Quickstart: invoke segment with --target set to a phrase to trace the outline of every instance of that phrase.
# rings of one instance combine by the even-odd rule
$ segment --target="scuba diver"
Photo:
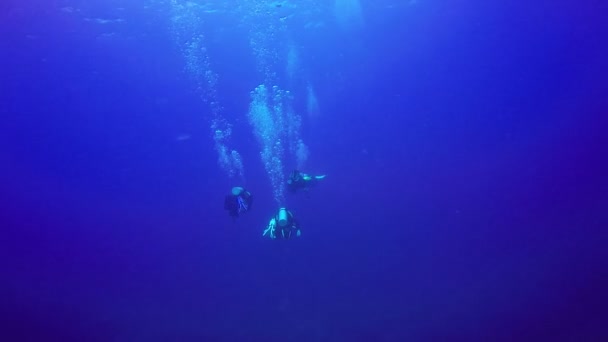
[[[297,170],[291,171],[291,173],[287,181],[288,188],[291,192],[295,192],[299,190],[309,190],[313,186],[317,184],[318,182],[326,177],[325,175],[313,176],[301,172]]]
[[[301,237],[301,232],[299,224],[295,219],[293,215],[290,211],[283,207],[278,210],[276,215],[271,219],[266,229],[263,233],[263,236],[267,236],[272,239],[278,239],[276,238],[286,239],[290,239],[295,236],[296,237]]]
[[[228,211],[229,216],[234,218],[239,217],[239,214],[246,212],[251,208],[252,200],[252,196],[250,192],[241,187],[233,187],[230,195],[226,195],[224,205],[224,209]]]

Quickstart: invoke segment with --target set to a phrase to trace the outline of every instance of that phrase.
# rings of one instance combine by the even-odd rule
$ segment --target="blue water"
[[[219,115],[233,127],[229,147],[238,150],[245,170],[242,178],[219,166],[211,126],[214,114],[208,81],[187,71],[186,38],[177,38],[171,1],[26,1],[4,1],[0,6],[0,175],[0,292],[1,341],[525,341],[607,341],[608,270],[608,154],[608,43],[607,3],[598,1],[578,2],[357,1],[225,2],[193,4],[209,64],[197,66],[217,76],[212,95],[222,107]],[[250,120],[251,93],[260,83],[291,91],[293,109],[302,120],[299,132],[310,153],[303,171],[328,174],[326,179],[307,193],[286,194],[282,204],[274,200],[272,180],[260,156],[262,146]],[[288,241],[264,240],[262,232],[279,205],[287,205],[302,224],[302,238]],[[250,212],[233,221],[223,209],[224,197],[234,185],[246,186],[256,198]],[[273,77],[264,74],[250,39],[257,34],[276,55],[266,63]],[[295,77],[286,72],[288,47],[296,46],[298,59]],[[319,110],[308,112],[307,86],[313,86]],[[296,164],[287,152],[281,166],[286,175]],[[248,6],[260,5],[263,13],[257,18]]]

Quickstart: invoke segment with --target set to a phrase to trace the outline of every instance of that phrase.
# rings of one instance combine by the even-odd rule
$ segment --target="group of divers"
[[[288,239],[301,236],[301,230],[299,222],[297,221],[291,211],[282,206],[270,220],[266,228],[263,232],[263,236],[272,239]],[[242,214],[250,210],[253,200],[253,196],[249,191],[242,187],[237,186],[232,188],[231,194],[225,196],[224,209],[228,211],[229,216],[236,218]],[[325,175],[314,176],[295,170],[291,172],[287,182],[287,187],[291,192],[306,191],[316,184],[321,180],[325,178]]]

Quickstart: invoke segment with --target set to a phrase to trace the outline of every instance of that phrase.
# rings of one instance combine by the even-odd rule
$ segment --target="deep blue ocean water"
[[[0,3],[0,229],[0,341],[267,341],[607,341],[608,232],[608,124],[608,3],[597,1],[577,2],[386,1],[138,1],[29,0]],[[301,170],[328,177],[307,193],[284,193],[284,200],[275,201],[273,177],[261,156],[264,141],[256,134],[251,93],[260,84],[292,92],[286,102],[301,122],[296,131],[310,152]],[[261,233],[279,205],[287,205],[302,224],[302,238],[288,241],[265,240]],[[224,196],[236,185],[245,186],[256,198],[250,212],[233,221],[223,209]],[[231,129],[230,138],[222,142],[239,153],[243,176],[219,164],[213,121]],[[297,166],[297,155],[287,150],[279,158],[283,175]],[[275,123],[265,133],[280,134],[286,127]]]

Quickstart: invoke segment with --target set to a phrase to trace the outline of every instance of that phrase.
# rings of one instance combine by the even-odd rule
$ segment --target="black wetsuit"
[[[228,211],[230,217],[239,217],[239,214],[247,211],[251,209],[252,201],[253,200],[252,195],[248,191],[244,190],[241,194],[237,195],[229,194],[231,195],[226,195],[224,205],[224,209]]]
[[[291,192],[295,192],[302,189],[307,189],[309,186],[308,181],[303,176],[299,171],[295,170],[290,174],[289,180],[288,178],[287,183],[288,188]]]

